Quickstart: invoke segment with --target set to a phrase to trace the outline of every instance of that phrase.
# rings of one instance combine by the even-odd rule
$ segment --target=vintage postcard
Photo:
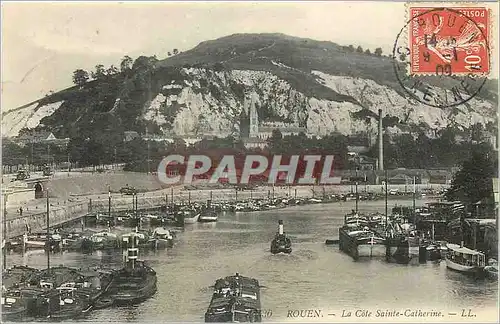
[[[351,322],[412,323],[430,322],[499,323],[498,254],[498,182],[499,6],[497,1],[419,1],[171,2],[24,2],[2,1],[1,121],[2,143],[2,275],[1,322],[228,322],[347,323]]]

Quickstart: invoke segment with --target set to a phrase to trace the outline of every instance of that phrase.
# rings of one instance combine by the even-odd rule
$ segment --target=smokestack
[[[383,157],[383,131],[382,118],[383,120],[382,113],[382,109],[380,109],[378,110],[379,116],[378,128],[379,144],[379,157],[378,166],[379,170],[383,171],[384,170]]]
[[[284,231],[283,230],[283,221],[281,220],[279,220],[279,235],[283,235]]]

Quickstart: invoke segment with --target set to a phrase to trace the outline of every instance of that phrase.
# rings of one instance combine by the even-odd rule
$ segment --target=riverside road
[[[214,280],[238,272],[258,279],[264,287],[261,291],[262,306],[266,315],[263,321],[285,321],[289,322],[320,321],[324,322],[341,321],[387,321],[387,317],[376,317],[376,313],[396,316],[399,321],[423,321],[422,314],[441,316],[437,321],[460,322],[463,309],[477,313],[486,312],[497,315],[497,282],[472,279],[446,269],[444,262],[436,263],[401,265],[387,263],[384,259],[355,262],[348,256],[340,252],[337,246],[324,245],[325,239],[337,237],[344,215],[353,209],[355,201],[335,203],[298,206],[278,210],[244,213],[222,213],[217,223],[198,223],[186,226],[183,232],[178,233],[174,248],[157,252],[141,253],[142,257],[155,269],[158,275],[158,291],[153,298],[136,307],[96,310],[88,317],[87,321],[203,321],[203,316],[210,299]],[[119,266],[122,257],[120,253],[113,255],[99,252],[91,255],[76,253],[53,254],[51,261],[52,265],[80,266],[105,264]],[[284,220],[285,230],[292,238],[294,251],[289,255],[271,255],[268,249],[280,219]],[[46,265],[46,256],[42,253],[22,255],[8,255],[8,264],[22,264],[42,268]],[[359,206],[361,212],[385,211],[385,201],[360,201]],[[398,204],[411,205],[411,201],[389,201],[389,209]],[[416,206],[423,205],[426,201],[418,200]]]

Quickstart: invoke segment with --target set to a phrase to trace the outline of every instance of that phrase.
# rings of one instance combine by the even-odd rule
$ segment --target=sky
[[[172,2],[168,3],[150,2],[108,2],[104,3],[80,2],[2,2],[2,30],[1,85],[2,112],[33,101],[52,91],[56,91],[72,85],[72,72],[79,68],[91,70],[98,64],[119,66],[120,59],[125,55],[135,58],[141,55],[156,55],[159,59],[166,58],[168,52],[175,48],[185,52],[201,42],[236,33],[277,32],[295,36],[335,42],[342,45],[360,45],[365,48],[381,47],[385,53],[391,52],[397,35],[407,20],[404,2],[259,2]],[[498,5],[492,11],[498,20]],[[498,71],[498,64],[494,61],[494,68]]]

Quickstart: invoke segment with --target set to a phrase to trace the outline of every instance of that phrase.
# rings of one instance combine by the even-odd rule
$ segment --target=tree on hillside
[[[366,49],[365,54],[371,55],[371,51],[368,49]]]
[[[146,57],[148,56],[139,56],[134,62],[132,68],[134,70],[153,70],[155,67],[158,60],[155,56]]]
[[[358,46],[356,50],[356,52],[361,53],[363,53],[363,48],[360,46]]]
[[[177,48],[173,49],[173,55],[177,55],[179,52]]]
[[[383,51],[381,51],[383,50],[379,47],[375,49],[374,54],[378,56],[382,56]]]
[[[496,169],[495,165],[499,163],[491,156],[493,155],[481,150],[475,150],[472,154],[471,158],[463,162],[460,170],[455,175],[452,181],[451,187],[446,194],[446,199],[450,201],[454,201],[458,200],[470,205],[486,199],[491,201],[493,194],[492,178],[496,176]]]
[[[92,77],[95,79],[99,79],[103,78],[106,74],[106,72],[104,66],[101,64],[99,64],[95,66],[95,72],[91,72]]]
[[[479,123],[475,123],[477,124],[474,124],[469,127],[470,139],[471,141],[480,142],[484,141],[484,128],[483,124]]]
[[[348,48],[348,49],[350,52],[354,52],[355,50],[353,45],[349,45]]]
[[[120,70],[123,72],[130,70],[132,66],[133,62],[132,58],[127,55],[125,56],[124,56],[120,64]]]
[[[173,55],[171,54],[173,53],[169,52],[167,54],[169,57]]]
[[[112,75],[118,73],[118,69],[113,65],[112,65],[106,70],[106,74],[108,75]]]
[[[82,69],[78,69],[73,72],[73,83],[81,88],[82,88],[84,84],[88,81],[89,77],[89,76],[88,72]]]

